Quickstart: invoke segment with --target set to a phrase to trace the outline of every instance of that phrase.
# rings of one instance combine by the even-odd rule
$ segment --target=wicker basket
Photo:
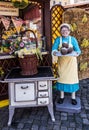
[[[21,70],[21,75],[32,75],[37,74],[38,70],[37,71],[38,61],[36,54],[27,54],[29,55],[24,55],[24,58],[19,58],[19,61],[20,65],[22,72]],[[38,47],[37,40],[35,34],[32,30],[27,30],[21,33],[22,35],[22,36],[29,31],[32,33],[33,33],[34,37],[32,40],[34,40],[36,43],[36,49]]]
[[[33,55],[25,55],[24,58],[19,58],[19,61],[20,65],[22,72],[21,70],[21,75],[32,75],[37,74],[38,70],[37,71],[38,60],[36,55],[35,54]]]

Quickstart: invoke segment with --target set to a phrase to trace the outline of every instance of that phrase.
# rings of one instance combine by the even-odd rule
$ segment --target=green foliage
[[[23,0],[21,1],[23,2],[17,1],[13,2],[14,7],[21,9],[25,9],[23,8],[27,7],[28,4],[29,3]]]
[[[4,72],[1,66],[0,68],[0,77],[4,75]]]

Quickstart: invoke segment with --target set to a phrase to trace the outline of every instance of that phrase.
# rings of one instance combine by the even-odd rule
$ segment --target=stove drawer
[[[44,105],[49,104],[49,98],[38,98],[38,105]]]
[[[47,82],[48,81],[39,81],[38,84],[38,89],[40,90],[44,90],[48,89]]]
[[[48,91],[41,91],[39,92],[38,93],[38,97],[48,97],[49,93],[48,95]]]
[[[30,101],[35,100],[35,94],[36,96],[35,91],[35,84],[33,83],[17,83],[19,84],[15,84],[15,101],[28,101],[32,100]]]

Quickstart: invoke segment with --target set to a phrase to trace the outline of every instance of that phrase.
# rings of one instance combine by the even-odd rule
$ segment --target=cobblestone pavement
[[[10,127],[7,126],[8,118],[8,107],[1,108],[0,111],[0,130],[89,130],[89,79],[85,79],[80,81],[80,89],[77,93],[77,96],[79,96],[81,101],[81,104],[82,108],[80,113],[71,113],[56,111],[54,106],[54,113],[56,121],[54,122],[52,122],[48,111],[47,107],[43,107],[27,108],[19,108],[15,109],[15,113],[13,117],[12,123]],[[53,91],[53,101],[55,102],[56,97],[58,96],[58,91],[57,93],[54,89]]]

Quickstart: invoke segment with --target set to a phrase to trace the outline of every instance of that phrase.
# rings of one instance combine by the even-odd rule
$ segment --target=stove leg
[[[55,122],[55,119],[53,109],[53,104],[52,103],[48,105],[48,110],[50,114],[52,121]]]
[[[12,118],[14,114],[14,109],[16,108],[9,106],[9,115],[8,126],[12,125],[11,124]]]

